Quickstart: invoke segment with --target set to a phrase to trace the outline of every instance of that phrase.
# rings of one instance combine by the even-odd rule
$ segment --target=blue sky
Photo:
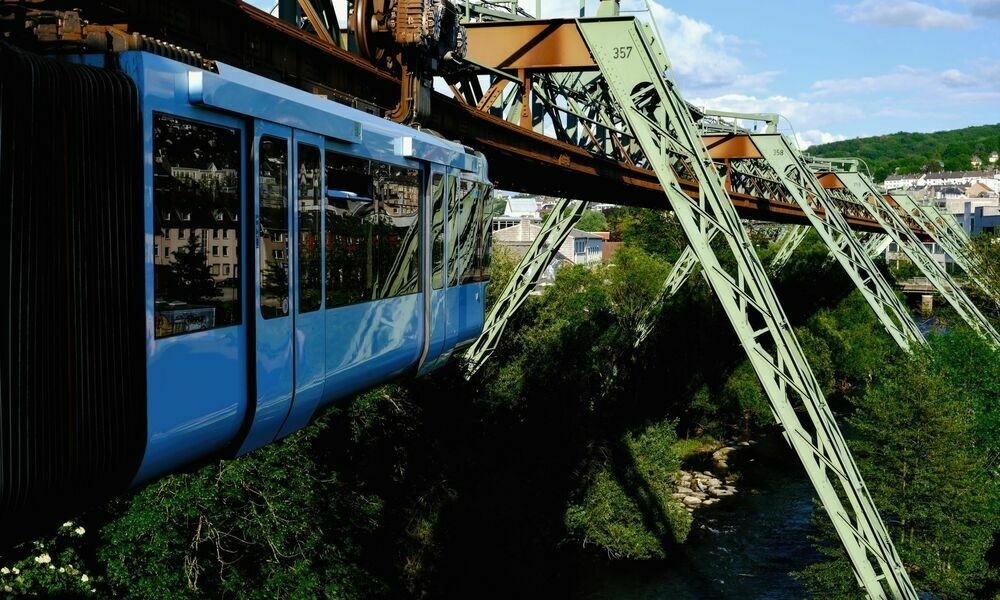
[[[687,101],[713,109],[779,113],[783,116],[782,131],[796,136],[801,146],[828,141],[903,131],[927,132],[1000,122],[1000,0],[850,0],[826,2],[815,0],[756,2],[729,0],[653,0],[649,3],[673,66],[673,77]],[[579,0],[542,0],[542,17],[572,17],[578,13]],[[622,0],[622,11],[646,9],[645,1]],[[522,0],[521,6],[534,13],[536,0]],[[595,12],[598,0],[587,0],[588,14]],[[273,3],[257,0],[251,3],[271,7]],[[346,3],[334,1],[339,13]]]

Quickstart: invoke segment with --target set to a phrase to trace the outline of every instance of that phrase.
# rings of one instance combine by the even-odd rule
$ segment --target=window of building
[[[222,246],[222,256],[227,257],[229,256],[229,247],[227,246]]]
[[[574,240],[574,252],[577,254],[584,254],[586,246],[586,241],[582,239]]]
[[[213,245],[212,248],[212,256],[219,256],[219,248],[217,245]]]

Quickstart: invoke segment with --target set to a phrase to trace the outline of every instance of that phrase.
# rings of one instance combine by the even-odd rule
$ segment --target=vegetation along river
[[[606,562],[594,567],[581,596],[590,600],[746,598],[765,599],[799,599],[807,596],[803,584],[788,574],[822,558],[809,543],[813,490],[803,470],[779,436],[739,455],[735,469],[742,475],[736,484],[740,491],[737,495],[714,506],[697,510],[691,534],[676,556],[667,560],[636,563]]]

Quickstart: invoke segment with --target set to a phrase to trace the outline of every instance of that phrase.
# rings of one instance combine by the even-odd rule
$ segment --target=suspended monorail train
[[[0,329],[0,536],[12,537],[46,515],[62,518],[98,500],[207,459],[242,455],[305,427],[321,408],[386,380],[433,371],[481,333],[486,288],[490,273],[490,187],[484,156],[466,147],[220,63],[192,64],[144,51],[43,57],[0,43],[0,226],[3,248],[0,279],[6,287]]]

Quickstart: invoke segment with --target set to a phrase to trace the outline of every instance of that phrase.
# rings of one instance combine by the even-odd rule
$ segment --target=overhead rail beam
[[[811,369],[727,193],[716,166],[695,127],[691,114],[673,83],[666,78],[641,27],[631,17],[579,21],[579,27],[630,132],[640,146],[656,175],[711,288],[721,303],[766,392],[773,412],[785,432],[785,437],[800,458],[848,554],[859,581],[871,598],[918,598]],[[725,269],[709,242],[709,232],[716,229],[735,256],[735,269]],[[681,178],[700,182],[698,198],[685,194],[679,184]]]

